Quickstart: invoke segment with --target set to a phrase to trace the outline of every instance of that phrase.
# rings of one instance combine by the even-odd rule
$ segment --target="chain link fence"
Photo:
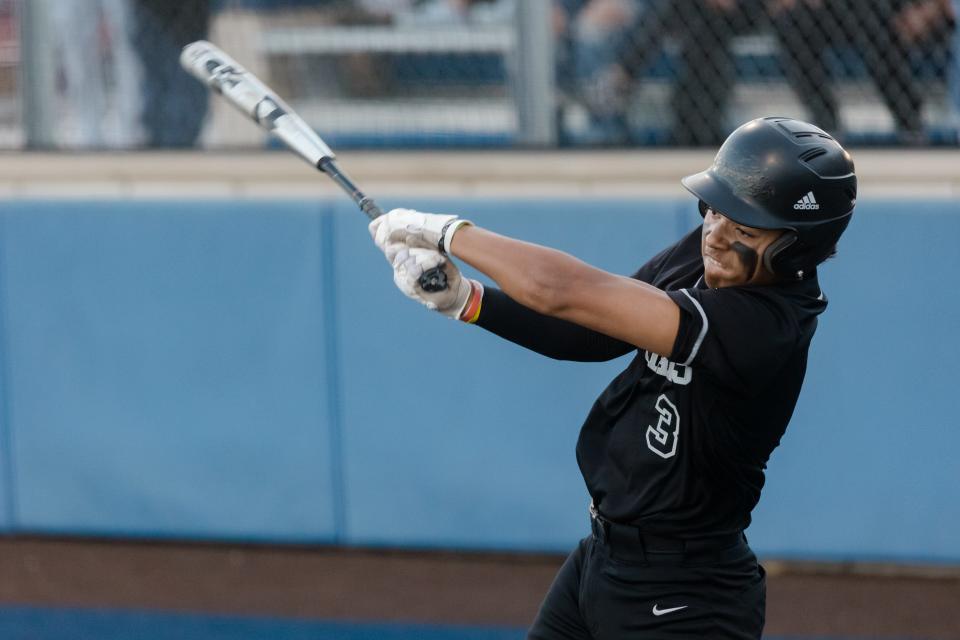
[[[953,66],[954,4],[949,0],[607,0],[579,1],[564,2],[569,25],[565,31],[566,58],[561,64],[566,93],[579,120],[564,127],[574,141],[613,145],[655,143],[683,145],[717,145],[738,122],[760,115],[779,114],[806,118],[837,134],[859,142],[881,142],[916,145],[956,140],[956,71]]]
[[[715,146],[740,122],[764,114],[808,118],[851,144],[956,145],[960,116],[960,76],[954,55],[956,0],[179,0],[0,0],[0,149],[259,148],[268,143],[262,134],[179,69],[177,58],[183,44],[203,37],[214,41],[278,91],[336,147]]]

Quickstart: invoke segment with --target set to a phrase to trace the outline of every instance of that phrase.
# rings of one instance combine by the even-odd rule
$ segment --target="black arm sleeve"
[[[485,287],[481,312],[476,324],[481,327],[509,341],[553,359],[586,362],[607,361],[626,354],[636,349],[633,345],[569,322],[540,314],[518,303],[497,288]]]

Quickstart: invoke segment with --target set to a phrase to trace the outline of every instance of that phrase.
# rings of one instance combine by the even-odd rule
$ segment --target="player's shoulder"
[[[788,280],[762,285],[749,285],[701,290],[702,298],[713,298],[703,301],[712,308],[713,314],[721,313],[738,316],[748,313],[761,313],[776,316],[800,329],[806,326],[818,316],[825,311],[828,302],[814,273],[809,277],[802,280]]]
[[[700,226],[685,235],[676,242],[668,246],[646,263],[637,273],[635,277],[664,290],[676,289],[692,285],[702,273],[702,258],[700,246]]]
[[[743,288],[751,293],[762,297],[775,303],[789,307],[802,315],[818,315],[825,310],[828,302],[822,291],[815,271],[807,277],[801,280],[784,280],[774,283],[760,286]]]

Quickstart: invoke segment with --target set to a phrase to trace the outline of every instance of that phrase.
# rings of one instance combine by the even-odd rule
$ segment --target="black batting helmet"
[[[834,138],[814,125],[784,117],[767,117],[750,121],[734,131],[720,148],[712,166],[708,170],[683,178],[682,185],[700,199],[701,215],[708,207],[740,224],[755,228],[788,230],[764,252],[763,262],[772,273],[800,277],[833,254],[838,240],[850,221],[856,201],[857,183],[852,158]]]

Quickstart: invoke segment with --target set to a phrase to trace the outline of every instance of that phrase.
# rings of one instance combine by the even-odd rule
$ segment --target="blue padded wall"
[[[8,363],[7,354],[8,350],[6,324],[8,304],[6,295],[7,281],[4,255],[0,251],[0,533],[13,532],[15,519],[14,514],[15,488],[12,480],[13,470],[12,431],[7,410],[9,395],[7,391]],[[0,215],[0,239],[4,233],[3,226],[6,218]]]
[[[7,412],[14,447],[17,527],[26,531],[326,541],[334,536],[325,344],[324,279],[320,258],[321,212],[318,204],[234,202],[206,203],[148,202],[12,203],[2,206]]]
[[[573,455],[579,425],[595,397],[627,360],[598,364],[557,363],[423,309],[394,290],[388,266],[369,240],[362,216],[344,199],[333,202],[3,202],[0,218],[0,530],[279,541],[334,541],[365,545],[564,550],[586,533],[586,496]],[[759,553],[812,558],[960,561],[960,429],[953,387],[960,379],[960,304],[951,284],[960,266],[960,208],[954,201],[886,202],[863,199],[837,259],[823,267],[820,280],[831,302],[812,347],[808,378],[793,422],[770,463],[768,483],[749,534]],[[626,273],[700,221],[690,198],[660,200],[408,199],[393,204],[460,213],[494,230],[566,250],[608,270]]]
[[[12,472],[12,439],[8,425],[5,402],[7,395],[5,391],[6,372],[3,366],[5,346],[2,339],[5,334],[2,327],[3,310],[5,306],[2,290],[3,285],[2,268],[0,268],[0,533],[7,533],[13,530],[14,514],[13,498],[14,488],[11,480]]]

